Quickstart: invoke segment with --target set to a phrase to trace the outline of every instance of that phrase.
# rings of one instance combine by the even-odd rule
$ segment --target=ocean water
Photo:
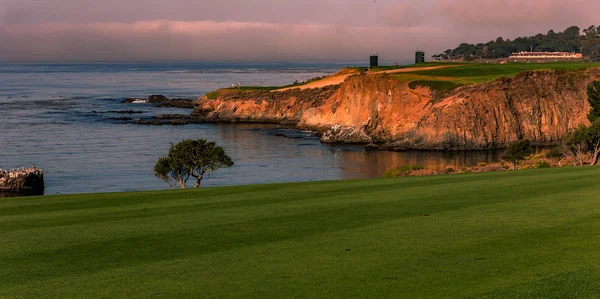
[[[110,118],[130,116],[107,112],[122,110],[138,110],[144,112],[131,117],[144,118],[163,113],[190,113],[187,109],[155,108],[148,104],[120,104],[124,97],[145,98],[152,94],[162,94],[172,98],[188,98],[195,99],[209,91],[239,83],[243,85],[282,85],[335,72],[345,64],[271,63],[181,63],[99,64],[0,64],[0,169],[34,165],[45,170],[46,194],[57,194],[168,189],[166,184],[154,176],[153,167],[158,157],[166,154],[171,142],[193,138],[204,138],[222,145],[235,162],[233,167],[216,171],[204,179],[203,186],[214,186],[304,181],[373,178],[394,167],[409,164],[432,165],[445,164],[449,165],[496,161],[498,153],[480,152],[367,152],[361,146],[321,144],[318,138],[310,132],[299,131],[286,126],[251,124],[198,124],[183,126],[150,126],[124,123]]]

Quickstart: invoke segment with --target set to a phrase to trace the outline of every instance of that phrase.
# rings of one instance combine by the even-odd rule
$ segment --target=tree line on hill
[[[434,60],[461,60],[470,61],[478,59],[495,59],[508,58],[512,53],[524,51],[545,52],[568,52],[581,53],[586,57],[594,61],[600,61],[600,26],[597,27],[593,25],[582,30],[577,26],[573,26],[569,27],[562,32],[557,32],[550,30],[545,34],[540,33],[534,36],[526,37],[519,37],[513,40],[507,39],[500,37],[486,43],[473,44],[463,43],[454,49],[448,49],[443,53],[433,56]]]

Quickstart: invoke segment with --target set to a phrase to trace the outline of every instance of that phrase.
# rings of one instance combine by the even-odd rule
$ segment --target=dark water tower
[[[371,55],[370,58],[370,66],[371,68],[376,67],[378,67],[378,56],[376,53],[375,55]]]
[[[420,50],[417,50],[415,53],[415,63],[417,64],[421,63],[425,63],[425,52]]]

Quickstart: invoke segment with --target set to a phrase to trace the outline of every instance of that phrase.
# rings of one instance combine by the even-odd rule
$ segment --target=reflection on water
[[[342,178],[349,179],[369,177],[369,178],[381,176],[386,171],[399,166],[414,165],[420,165],[428,168],[443,167],[451,167],[474,166],[481,162],[488,163],[499,162],[502,151],[453,151],[449,152],[433,151],[415,151],[393,152],[377,151],[379,152],[353,151],[349,151],[340,155],[342,161],[337,161],[349,172]]]
[[[303,181],[373,178],[394,167],[411,164],[428,166],[447,165],[472,165],[482,162],[497,162],[498,152],[368,152],[359,146],[321,144],[318,138],[309,132],[298,131],[286,126],[249,124],[203,124],[184,126],[144,126],[109,120],[123,115],[107,113],[91,113],[130,109],[142,111],[137,117],[148,117],[162,113],[190,113],[186,110],[152,107],[148,104],[120,104],[121,97],[140,97],[155,93],[161,93],[177,97],[195,97],[213,89],[241,81],[249,85],[276,85],[322,75],[334,70],[319,70],[314,67],[290,71],[274,70],[252,64],[253,72],[220,66],[216,69],[193,69],[164,66],[157,67],[104,66],[99,70],[87,65],[60,67],[55,72],[48,65],[43,68],[0,65],[0,168],[13,168],[35,164],[45,170],[46,194],[126,191],[164,189],[169,187],[153,175],[153,167],[158,157],[167,153],[170,143],[185,139],[205,138],[223,146],[236,163],[233,167],[219,170],[211,174],[201,183],[205,186],[214,186]]]

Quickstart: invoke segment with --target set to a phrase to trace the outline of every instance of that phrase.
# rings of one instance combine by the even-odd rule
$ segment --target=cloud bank
[[[0,49],[0,57],[8,57],[16,61],[77,61],[93,59],[98,61],[131,60],[265,60],[273,61],[280,60],[312,61],[327,60],[341,61],[363,58],[370,53],[379,52],[387,55],[389,59],[402,60],[402,53],[412,51],[414,45],[404,41],[417,39],[421,36],[436,37],[423,41],[422,47],[434,47],[436,38],[443,38],[443,32],[434,27],[414,27],[400,28],[380,26],[364,27],[341,26],[324,24],[284,24],[204,21],[200,22],[151,21],[131,23],[65,24],[12,25],[4,26],[0,33],[2,40],[7,41]]]
[[[262,0],[224,0],[212,2],[184,0],[160,1],[150,0],[106,1],[74,0],[36,1],[30,0],[0,0],[0,61],[84,61],[209,60],[316,61],[347,61],[364,60],[369,54],[379,52],[384,61],[410,61],[417,46],[431,54],[438,53],[461,42],[485,42],[500,36],[508,38],[545,32],[549,29],[562,30],[571,25],[587,26],[593,24],[594,12],[600,9],[600,2],[533,0],[525,2],[514,0],[428,0],[420,1],[370,0],[288,1]]]

